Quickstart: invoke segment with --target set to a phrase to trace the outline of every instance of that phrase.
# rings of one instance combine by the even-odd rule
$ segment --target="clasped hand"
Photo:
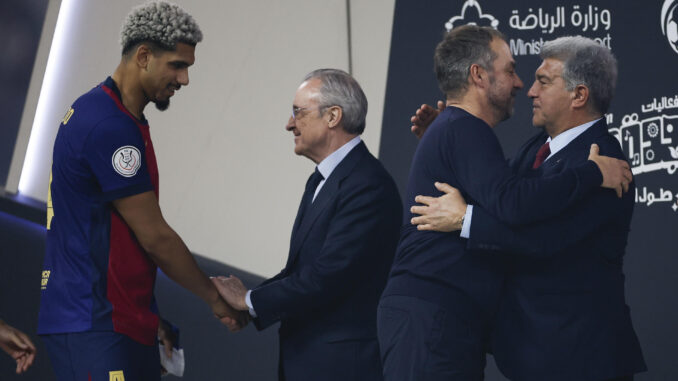
[[[228,277],[223,276],[213,277],[211,279],[221,297],[227,304],[228,311],[222,314],[215,312],[216,317],[224,324],[228,326],[231,331],[236,331],[244,327],[250,321],[249,309],[245,300],[248,289],[244,285],[240,279],[232,275]]]

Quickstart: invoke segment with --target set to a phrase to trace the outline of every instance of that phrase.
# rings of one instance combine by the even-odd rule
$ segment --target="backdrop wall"
[[[405,188],[411,159],[418,141],[403,124],[422,102],[432,104],[442,98],[433,73],[433,50],[447,28],[471,23],[496,27],[508,36],[510,48],[517,62],[517,73],[525,83],[525,89],[517,96],[514,117],[494,128],[509,158],[526,139],[537,132],[531,125],[531,102],[525,94],[534,80],[534,72],[542,60],[537,56],[543,42],[565,35],[582,35],[596,40],[613,51],[619,62],[619,77],[616,95],[607,118],[610,130],[617,138],[631,162],[637,188],[635,210],[625,263],[627,299],[650,371],[636,378],[640,380],[668,380],[678,378],[678,365],[669,354],[678,340],[678,305],[674,302],[678,283],[675,273],[678,268],[677,248],[678,214],[678,102],[678,1],[617,2],[604,0],[591,0],[580,2],[523,0],[508,2],[484,0],[440,0],[428,2],[425,8],[414,2],[398,0],[396,4],[382,134],[380,158],[396,179],[402,192]]]
[[[170,109],[162,113],[149,106],[145,111],[150,123],[160,171],[160,203],[166,218],[193,251],[262,276],[274,275],[283,267],[287,254],[291,229],[306,179],[313,169],[312,161],[294,155],[292,134],[283,129],[290,115],[294,92],[307,72],[324,66],[349,70],[349,46],[352,71],[367,95],[370,107],[364,139],[374,154],[378,153],[383,101],[394,0],[360,1],[333,0],[318,2],[307,0],[274,1],[185,1],[175,1],[187,9],[199,23],[206,37],[196,48],[196,64],[190,70],[190,85],[181,89],[172,100]],[[62,0],[50,2],[6,189],[13,193],[22,186],[20,193],[45,201],[53,142],[59,123],[72,101],[111,74],[120,60],[119,31],[123,18],[139,0],[109,1]],[[57,25],[64,42],[58,49],[52,49]],[[27,157],[28,138],[42,130],[43,138],[35,140]],[[54,67],[53,82],[44,81],[46,68]],[[32,170],[31,180],[19,179],[28,169]],[[262,230],[268,235],[266,240],[259,239]]]

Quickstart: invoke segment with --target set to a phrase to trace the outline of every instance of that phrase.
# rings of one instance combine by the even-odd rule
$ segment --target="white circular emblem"
[[[678,2],[675,0],[665,0],[661,12],[661,26],[663,34],[667,37],[668,42],[673,50],[678,54]]]
[[[136,174],[141,165],[141,158],[140,151],[136,147],[128,145],[118,148],[112,156],[112,165],[116,172],[122,176],[127,177],[132,177]]]

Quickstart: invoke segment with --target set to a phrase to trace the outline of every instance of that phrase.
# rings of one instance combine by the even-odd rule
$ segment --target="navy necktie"
[[[540,167],[545,160],[550,154],[550,149],[549,142],[546,142],[545,144],[541,146],[536,155],[536,157],[532,167],[534,169]]]
[[[304,194],[302,198],[301,211],[301,218],[304,215],[312,203],[313,199],[316,189],[319,184],[324,178],[317,168],[315,169],[314,174],[311,174],[307,182],[306,187]]]
[[[306,192],[310,192],[310,197],[309,199],[311,203],[314,195],[318,185],[324,179],[323,175],[319,172],[317,166],[314,172],[308,179],[307,184]]]

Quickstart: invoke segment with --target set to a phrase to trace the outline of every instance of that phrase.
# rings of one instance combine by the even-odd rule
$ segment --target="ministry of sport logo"
[[[662,7],[661,14],[661,22],[662,32],[673,50],[678,54],[678,0],[665,0]]]
[[[462,7],[460,15],[452,17],[445,23],[445,27],[448,32],[454,28],[461,25],[467,25],[490,26],[495,29],[497,29],[499,22],[495,17],[489,14],[484,14],[478,1],[476,0],[466,0]]]
[[[118,148],[112,156],[112,163],[113,167],[117,173],[124,177],[132,177],[136,174],[141,165],[140,152],[136,147],[128,145]]]

